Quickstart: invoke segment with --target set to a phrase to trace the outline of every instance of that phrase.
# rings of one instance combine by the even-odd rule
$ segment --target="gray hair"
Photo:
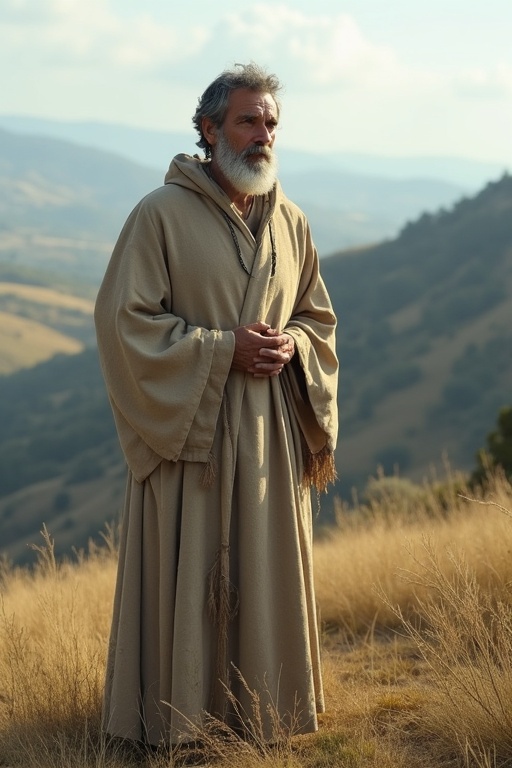
[[[267,73],[263,68],[251,62],[250,64],[236,64],[234,68],[222,72],[207,88],[198,101],[198,106],[192,119],[194,126],[200,137],[197,146],[203,149],[207,158],[211,157],[211,148],[202,131],[202,120],[206,117],[212,120],[216,127],[220,128],[223,124],[228,106],[229,97],[232,91],[243,88],[270,94],[276,103],[278,115],[281,106],[276,96],[282,85],[276,75]]]

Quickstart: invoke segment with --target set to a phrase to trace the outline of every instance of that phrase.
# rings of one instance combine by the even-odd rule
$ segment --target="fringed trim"
[[[201,485],[206,488],[212,487],[217,473],[217,466],[216,459],[213,453],[210,452],[207,460],[205,464],[201,478]]]
[[[210,618],[216,624],[220,626],[227,625],[236,615],[238,608],[238,599],[237,590],[231,582],[229,576],[229,555],[230,549],[229,545],[223,544],[218,550],[214,564],[211,569],[208,576],[208,581],[209,587],[207,605]]]
[[[302,483],[306,488],[314,485],[319,493],[325,492],[329,483],[335,483],[337,476],[334,454],[327,445],[318,452],[313,454],[309,449],[307,445],[303,442],[303,474]]]
[[[225,703],[225,692],[229,685],[229,675],[226,663],[228,646],[229,624],[235,616],[238,610],[239,603],[237,590],[229,580],[229,548],[228,544],[223,544],[218,551],[216,559],[208,577],[208,592],[207,607],[210,618],[217,628],[217,644],[215,684],[213,709],[217,716],[222,716]]]

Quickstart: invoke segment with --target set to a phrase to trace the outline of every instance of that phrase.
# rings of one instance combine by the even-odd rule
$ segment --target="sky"
[[[0,113],[73,121],[93,120],[175,132],[192,131],[191,120],[199,96],[219,72],[237,62],[256,61],[283,81],[282,112],[278,141],[284,146],[318,152],[359,152],[391,156],[448,155],[512,164],[512,2],[508,0],[292,0],[245,3],[241,0],[51,0],[0,0]]]

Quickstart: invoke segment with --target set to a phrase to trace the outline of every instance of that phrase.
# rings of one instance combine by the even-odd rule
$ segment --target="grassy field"
[[[99,730],[103,670],[116,564],[116,550],[109,535],[105,547],[79,555],[75,563],[56,563],[48,536],[38,552],[39,563],[35,571],[3,567],[0,624],[0,766],[31,768],[118,768],[140,764],[153,768],[188,765],[277,768],[502,768],[512,765],[512,488],[502,477],[496,475],[483,495],[468,492],[457,478],[443,488],[416,486],[396,478],[382,478],[369,485],[368,498],[354,509],[337,509],[338,526],[320,534],[315,545],[317,599],[321,616],[327,708],[317,733],[302,738],[278,729],[276,745],[270,747],[256,739],[248,743],[212,724],[200,734],[202,749],[141,756],[119,744],[106,743]]]

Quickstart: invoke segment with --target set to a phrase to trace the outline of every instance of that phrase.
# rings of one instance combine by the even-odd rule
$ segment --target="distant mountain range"
[[[162,182],[171,157],[180,152],[198,153],[193,130],[189,134],[157,132],[119,125],[56,122],[27,117],[0,116],[0,188],[5,189],[12,183],[20,202],[31,203],[30,221],[40,221],[60,209],[66,218],[67,228],[86,229],[88,238],[106,235],[112,240],[129,209],[138,198]],[[329,156],[288,149],[282,146],[278,148],[281,182],[285,191],[308,215],[319,252],[323,256],[354,245],[368,244],[395,237],[404,225],[425,211],[434,211],[449,206],[503,173],[501,165],[456,158],[388,158],[334,152]],[[94,231],[86,226],[94,220]]]
[[[440,180],[471,191],[476,191],[486,183],[511,169],[512,156],[508,168],[499,163],[478,161],[462,157],[438,156],[414,156],[392,157],[358,153],[340,152],[334,144],[329,154],[320,154],[312,147],[310,151],[287,148],[284,134],[278,137],[277,147],[282,175],[301,174],[305,172],[331,171],[391,179],[429,179]],[[0,127],[19,133],[44,136],[59,139],[121,155],[137,163],[163,171],[172,157],[181,152],[192,154],[199,152],[195,142],[197,137],[192,127],[189,133],[182,132],[149,130],[121,124],[93,122],[76,122],[57,121],[28,116],[0,115]]]

